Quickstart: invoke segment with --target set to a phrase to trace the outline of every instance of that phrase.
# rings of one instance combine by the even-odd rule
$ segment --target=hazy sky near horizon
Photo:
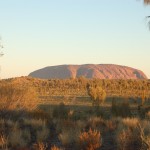
[[[150,31],[147,26],[146,16],[150,14],[150,6],[144,6],[143,1],[131,0],[54,0],[0,0],[0,33],[4,47],[6,47],[3,50],[5,54],[0,60],[1,69],[0,78],[8,78],[18,76],[25,76],[35,70],[48,66],[64,64],[118,64],[133,67],[142,70],[150,79]]]

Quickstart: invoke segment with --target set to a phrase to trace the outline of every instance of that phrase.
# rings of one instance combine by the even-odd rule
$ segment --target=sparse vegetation
[[[145,80],[141,80],[137,81],[133,80],[99,80],[95,79],[91,80],[81,78],[79,79],[57,80],[37,80],[30,78],[23,78],[24,82],[21,81],[16,83],[16,79],[12,79],[1,81],[0,88],[0,99],[1,107],[0,112],[0,149],[9,150],[20,150],[24,149],[31,150],[45,150],[74,149],[72,150],[83,149],[87,150],[96,149],[106,149],[110,147],[113,149],[122,149],[126,150],[142,148],[143,149],[149,149],[150,145],[150,117],[149,113],[150,109],[149,96],[149,81]],[[87,92],[87,85],[92,87]],[[93,100],[94,102],[94,107],[99,109],[93,109]],[[88,95],[91,95],[92,101]],[[143,104],[140,102],[144,101]]]
[[[47,0],[43,1],[29,0],[0,0],[0,28],[3,35],[6,48],[4,46],[0,35],[0,141],[0,150],[150,150],[150,78],[149,62],[150,48],[149,40],[150,22],[150,16],[149,12],[150,0],[144,0],[140,1],[144,6],[134,5],[133,1],[119,1],[81,0]],[[74,62],[75,66],[67,64],[47,67],[33,71],[27,76],[3,79],[24,73],[39,66],[59,63],[60,62],[64,63]],[[105,64],[106,62],[128,65],[136,66],[138,69],[115,64]],[[79,65],[79,63],[86,62],[92,63],[92,61],[100,64],[87,64]],[[147,29],[148,34],[140,28],[145,25]]]

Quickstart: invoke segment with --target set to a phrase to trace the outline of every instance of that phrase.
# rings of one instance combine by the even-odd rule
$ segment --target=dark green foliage
[[[139,107],[138,105],[138,111],[140,118],[144,119],[145,118],[147,113],[150,111],[150,106],[144,106],[140,105]]]
[[[29,118],[38,119],[44,120],[48,121],[51,120],[51,115],[46,112],[46,111],[39,109],[40,110],[36,110],[28,113]]]
[[[131,116],[131,112],[129,102],[127,101],[125,101],[121,103],[118,102],[118,104],[114,98],[112,101],[112,105],[111,109],[112,115],[116,116],[119,117],[117,116],[124,117],[130,117]]]
[[[100,108],[102,107],[95,106],[94,108],[94,112],[95,116],[105,118],[107,118],[107,116],[105,112],[102,112],[104,111]]]
[[[64,103],[60,103],[60,104],[58,107],[57,105],[55,109],[54,107],[53,114],[52,113],[53,117],[53,118],[57,118],[66,119],[68,118],[69,109],[66,107]]]

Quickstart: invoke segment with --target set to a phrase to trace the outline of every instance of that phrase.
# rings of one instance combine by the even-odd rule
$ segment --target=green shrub
[[[131,112],[129,103],[130,102],[126,101],[122,103],[118,103],[114,100],[113,99],[111,109],[112,115],[119,117],[119,116],[122,117],[130,117],[131,116]]]
[[[138,112],[140,117],[143,119],[148,116],[147,115],[147,114],[150,110],[150,106],[148,105],[146,106],[137,106],[139,107]]]
[[[66,119],[68,118],[69,110],[65,105],[64,103],[60,103],[60,104],[58,107],[57,105],[55,109],[54,107],[53,114],[52,113],[53,117],[53,118],[57,118]]]
[[[88,85],[87,86],[88,95],[91,97],[93,105],[94,106],[100,106],[100,104],[104,103],[104,102],[106,98],[106,92],[103,88],[99,86],[91,87]]]
[[[42,126],[41,129],[37,130],[36,133],[36,138],[37,142],[44,142],[48,139],[50,132],[49,134],[49,130],[46,126]]]
[[[37,120],[40,119],[50,121],[51,119],[51,115],[45,111],[40,109],[37,109],[28,113],[30,114],[28,115],[30,118],[37,119]]]

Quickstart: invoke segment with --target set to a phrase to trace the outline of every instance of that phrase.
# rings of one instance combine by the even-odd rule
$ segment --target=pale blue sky
[[[18,76],[25,76],[37,69],[47,66],[65,64],[83,64],[87,63],[104,64],[118,64],[133,67],[144,71],[146,75],[150,78],[150,63],[149,59],[150,55],[150,32],[148,29],[145,18],[146,15],[150,15],[150,6],[144,6],[143,1],[131,0],[52,0],[0,0],[0,34],[2,37],[5,48],[4,50],[5,56],[0,59],[1,69],[2,67],[1,76],[2,78],[6,78]]]

